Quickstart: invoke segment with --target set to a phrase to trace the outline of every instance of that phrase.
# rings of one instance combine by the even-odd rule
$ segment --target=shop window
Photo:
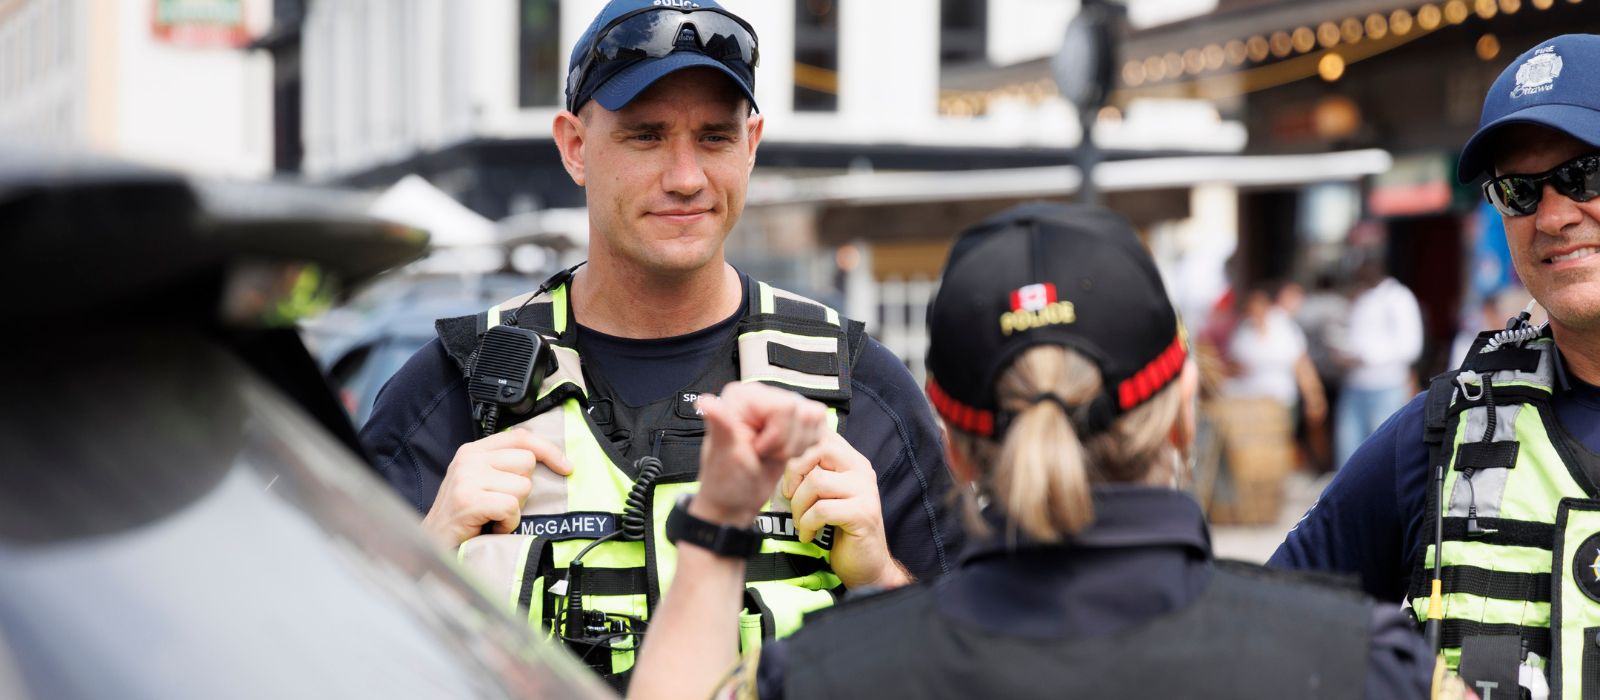
[[[839,4],[842,0],[798,0],[795,5],[794,110],[799,111],[836,111],[838,106]]]
[[[561,55],[559,30],[560,0],[520,0],[519,61],[519,106],[524,107],[544,107],[564,104],[565,61]]]
[[[940,56],[941,64],[983,63],[987,60],[987,48],[986,44],[988,4],[987,0],[941,0],[940,31]]]

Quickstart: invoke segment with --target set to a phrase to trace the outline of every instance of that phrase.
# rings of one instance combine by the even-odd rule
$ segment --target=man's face
[[[748,116],[747,103],[724,75],[710,69],[689,69],[670,74],[616,113],[591,102],[582,109],[581,168],[572,174],[585,187],[594,243],[605,246],[610,252],[646,270],[668,273],[693,271],[720,260],[723,242],[741,214],[761,132],[761,116]]]
[[[1579,330],[1600,330],[1600,198],[1579,203],[1555,191],[1547,182],[1536,213],[1518,217],[1503,217],[1513,264],[1524,285],[1558,326]],[[1574,158],[1598,150],[1563,133],[1530,125],[1509,126],[1498,138],[1499,154],[1495,160],[1496,175],[1541,173]]]

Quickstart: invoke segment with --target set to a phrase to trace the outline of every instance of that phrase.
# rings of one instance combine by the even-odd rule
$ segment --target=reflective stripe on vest
[[[540,464],[534,471],[532,493],[524,505],[522,533],[472,537],[460,547],[460,559],[494,600],[505,601],[509,609],[526,608],[528,622],[551,637],[561,637],[566,604],[563,583],[568,563],[596,538],[617,528],[634,482],[622,465],[615,464],[601,442],[604,438],[585,410],[588,394],[576,349],[559,343],[567,331],[568,289],[563,283],[540,298],[525,295],[502,303],[486,312],[486,328],[502,323],[502,312],[547,305],[556,338],[550,339],[558,363],[536,392],[539,402],[566,398],[510,429],[525,429],[557,444],[575,467],[571,477],[561,477]],[[789,388],[814,397],[848,397],[845,335],[839,314],[828,307],[760,282],[748,319],[737,339],[739,378]],[[784,530],[792,528],[789,504],[779,489],[762,510],[774,530],[748,565],[747,605],[740,622],[740,638],[745,651],[758,650],[761,638],[788,635],[799,628],[804,614],[832,604],[840,582],[829,566],[830,550],[816,543],[802,543]],[[697,491],[699,482],[665,478],[654,483],[649,500],[649,531],[644,541],[609,540],[583,555],[583,608],[643,620],[669,586],[676,569],[675,548],[665,539],[664,524],[679,496]],[[623,638],[611,648],[611,673],[620,675],[631,669],[639,639]],[[840,413],[830,406],[827,420],[837,430]]]
[[[1488,443],[1484,441],[1490,411],[1478,395],[1469,400],[1458,387],[1453,394],[1447,444],[1450,456],[1444,486],[1448,499],[1439,509],[1444,516],[1442,634],[1443,653],[1450,669],[1460,667],[1463,641],[1475,635],[1516,635],[1525,649],[1549,663],[1554,698],[1585,698],[1580,669],[1600,670],[1600,598],[1584,592],[1585,576],[1600,593],[1600,551],[1581,553],[1575,548],[1600,530],[1600,505],[1573,474],[1577,468],[1562,457],[1571,439],[1549,432],[1558,423],[1549,402],[1554,383],[1553,340],[1539,337],[1526,346],[1541,351],[1537,371],[1501,370],[1484,374],[1495,403],[1495,427]],[[1409,604],[1418,621],[1426,620],[1430,603],[1428,589],[1435,553],[1430,537],[1410,592]],[[1515,448],[1513,466],[1481,466],[1494,461],[1471,463],[1472,455],[1506,455]],[[1474,517],[1483,534],[1468,533],[1468,514]],[[1584,570],[1574,570],[1573,562],[1583,557]],[[1600,694],[1600,686],[1586,691]]]

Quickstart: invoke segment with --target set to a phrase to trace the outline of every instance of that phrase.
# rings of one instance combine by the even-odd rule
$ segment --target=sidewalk
[[[1331,478],[1331,474],[1315,478],[1303,472],[1296,471],[1286,476],[1284,502],[1277,522],[1271,525],[1251,526],[1213,526],[1212,531],[1213,547],[1216,557],[1262,563],[1274,552],[1289,530],[1315,501]]]

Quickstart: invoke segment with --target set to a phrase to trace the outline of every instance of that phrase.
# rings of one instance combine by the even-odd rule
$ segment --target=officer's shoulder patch
[[[1586,538],[1578,547],[1571,565],[1571,570],[1574,581],[1587,597],[1600,603],[1600,533],[1595,533]]]

